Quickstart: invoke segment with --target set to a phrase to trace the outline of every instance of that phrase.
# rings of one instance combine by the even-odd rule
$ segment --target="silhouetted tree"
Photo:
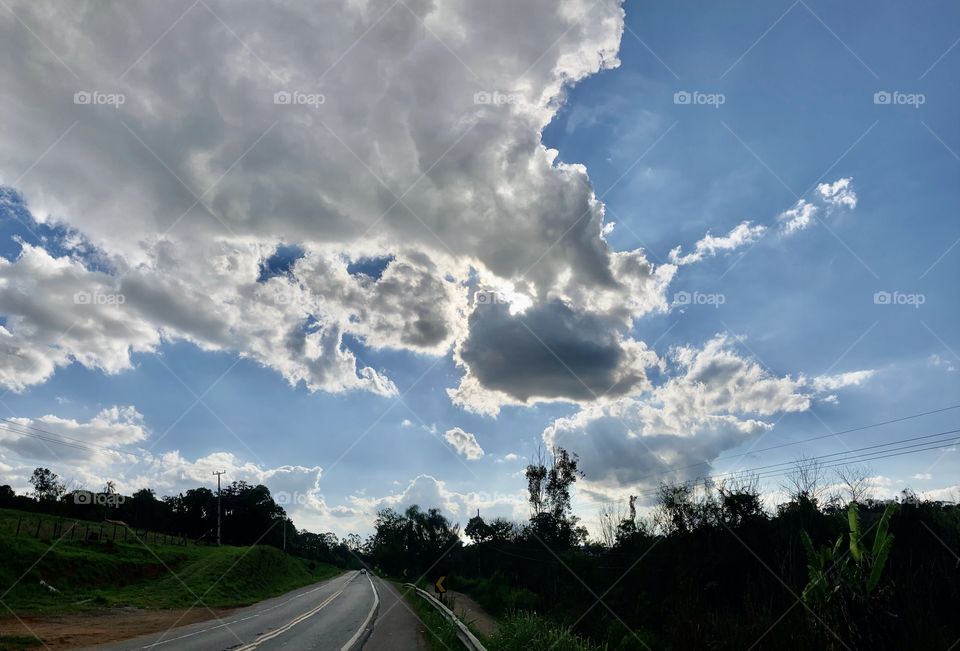
[[[34,486],[33,496],[37,501],[46,502],[55,502],[66,493],[66,485],[59,479],[58,475],[47,468],[38,467],[33,472],[29,482]]]

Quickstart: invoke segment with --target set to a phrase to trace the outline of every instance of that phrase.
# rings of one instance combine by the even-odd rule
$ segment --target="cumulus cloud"
[[[444,432],[444,439],[461,455],[470,460],[475,460],[484,456],[484,451],[477,441],[474,434],[466,432],[459,427],[455,427]]]
[[[807,411],[820,391],[860,383],[870,376],[869,372],[857,372],[823,378],[777,376],[736,351],[734,339],[718,334],[699,348],[683,346],[673,348],[665,359],[670,378],[645,393],[623,397],[609,403],[586,406],[573,416],[558,419],[543,431],[543,440],[548,445],[558,445],[580,454],[587,490],[615,495],[626,486],[653,487],[663,478],[685,480],[707,474],[715,457],[774,427],[770,418],[778,414]]]
[[[561,301],[556,300],[533,307],[522,314],[511,314],[506,304],[481,305],[471,314],[469,333],[457,351],[457,359],[468,371],[459,388],[447,390],[455,403],[478,413],[496,414],[502,404],[525,404],[529,401],[590,401],[603,397],[615,397],[648,386],[645,368],[657,362],[657,356],[642,343],[629,338],[619,331],[624,326],[611,318],[576,311]]]
[[[670,258],[673,263],[679,265],[684,265],[698,262],[707,257],[711,257],[720,252],[728,252],[757,241],[766,231],[766,227],[762,225],[753,225],[750,221],[745,221],[735,227],[724,236],[713,236],[709,232],[695,244],[694,251],[688,254],[681,255],[681,247],[677,247],[670,252]]]
[[[0,424],[0,449],[24,458],[42,461],[82,462],[88,464],[102,464],[133,459],[120,451],[119,447],[143,442],[150,435],[142,416],[134,406],[114,406],[102,410],[87,421],[64,418],[51,414],[36,418],[12,417],[6,423]],[[54,440],[66,441],[66,445],[58,444]]]
[[[624,22],[618,0],[591,4],[540,0],[522,7],[504,0],[479,11],[474,3],[374,2],[295,7],[283,2],[130,5],[108,15],[91,1],[54,9],[54,3],[15,1],[0,19],[6,89],[11,99],[0,110],[12,138],[0,167],[0,182],[16,179],[38,222],[64,226],[100,253],[111,271],[94,272],[76,249],[67,258],[26,247],[18,259],[4,262],[6,325],[0,333],[0,382],[15,391],[46,380],[60,367],[73,362],[112,373],[129,368],[131,352],[153,352],[165,338],[188,340],[205,349],[232,350],[314,390],[395,393],[392,381],[379,370],[361,367],[344,339],[352,335],[373,348],[399,348],[432,355],[445,354],[467,328],[466,281],[512,282],[529,302],[572,301],[587,319],[610,306],[637,313],[661,302],[654,294],[670,270],[657,271],[636,252],[613,254],[602,237],[604,214],[583,166],[560,163],[540,142],[540,133],[563,101],[564,86],[614,65]],[[44,292],[55,282],[66,289],[122,293],[126,304],[77,306]],[[303,254],[286,273],[260,279],[262,264],[280,244],[296,244]],[[393,257],[379,278],[348,272],[349,261],[386,254]],[[42,165],[33,166],[44,147],[57,143]],[[597,297],[598,304],[578,303],[574,293]],[[118,107],[95,98],[123,96]],[[42,43],[56,43],[56,57]],[[507,93],[511,102],[491,101]]]
[[[440,508],[443,513],[454,522],[463,523],[480,508],[485,518],[499,517],[522,518],[527,515],[527,505],[526,496],[523,492],[509,493],[500,493],[474,492],[462,493],[452,489],[443,481],[429,475],[419,475],[406,484],[402,490],[385,496],[353,496],[348,499],[349,507],[357,512],[375,516],[376,511],[385,508],[390,508],[401,511],[416,504],[424,509],[434,507]]]
[[[0,383],[16,392],[49,378],[58,367],[74,362],[112,374],[131,368],[131,353],[155,351],[164,339],[183,339],[208,350],[233,350],[281,373],[292,385],[303,381],[310,390],[340,391],[359,388],[390,396],[397,391],[392,382],[373,368],[357,368],[355,355],[343,345],[344,330],[338,322],[311,323],[307,316],[321,312],[309,307],[320,303],[287,278],[275,277],[261,283],[257,281],[262,252],[257,246],[210,245],[202,252],[208,268],[202,270],[181,264],[176,251],[165,246],[157,247],[153,268],[137,268],[118,278],[104,272],[89,269],[80,261],[67,256],[55,257],[42,248],[25,243],[15,262],[0,258],[0,302],[8,322],[0,328]]]
[[[88,420],[66,418],[50,414],[35,418],[15,417],[0,429],[0,465],[14,489],[24,493],[30,490],[27,480],[38,462],[50,468],[62,478],[70,489],[85,488],[98,491],[109,481],[113,481],[118,491],[127,496],[144,487],[153,488],[158,495],[172,495],[192,488],[209,485],[213,470],[225,470],[225,480],[267,485],[276,501],[296,517],[315,519],[328,511],[319,483],[322,472],[321,466],[284,465],[272,467],[242,459],[232,452],[218,451],[190,460],[177,449],[155,454],[145,445],[151,434],[138,410],[132,406],[113,406],[102,410]]]

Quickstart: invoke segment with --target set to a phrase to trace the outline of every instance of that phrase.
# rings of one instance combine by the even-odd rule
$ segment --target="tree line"
[[[816,461],[800,460],[784,484],[787,500],[770,510],[765,506],[757,477],[742,477],[720,482],[660,483],[654,505],[644,517],[638,514],[636,497],[602,513],[598,539],[592,541],[571,508],[571,494],[581,474],[577,457],[558,447],[526,467],[530,517],[523,522],[472,516],[462,531],[436,509],[381,510],[363,552],[383,573],[431,582],[445,574],[447,586],[468,592],[494,614],[535,612],[611,649],[741,649],[745,648],[828,649],[947,648],[960,637],[956,608],[960,598],[960,505],[922,499],[907,491],[894,500],[871,500],[866,470],[847,467],[831,478]]]
[[[200,544],[215,544],[217,540],[217,519],[218,497],[216,492],[206,487],[198,487],[175,495],[158,497],[152,488],[143,488],[128,496],[118,494],[113,482],[107,482],[101,491],[70,490],[57,474],[47,468],[37,467],[28,480],[34,489],[28,495],[19,495],[8,485],[0,486],[0,507],[41,513],[59,517],[96,521],[110,520],[122,522],[131,528],[188,538]],[[358,534],[350,534],[341,540],[334,533],[315,533],[302,529],[298,530],[282,505],[277,503],[267,486],[235,481],[223,487],[220,493],[220,536],[223,544],[243,546],[257,544],[271,545],[303,558],[349,567],[360,565],[356,553],[362,544]]]

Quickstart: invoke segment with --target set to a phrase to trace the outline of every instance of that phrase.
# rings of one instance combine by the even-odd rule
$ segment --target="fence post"
[[[42,522],[42,518],[38,518],[38,523],[36,532],[35,537],[39,539]]]
[[[98,538],[98,542],[101,542],[103,538],[103,526],[101,523],[99,530]]]
[[[18,517],[18,519],[17,526],[15,536],[19,536],[20,531],[22,522],[22,515]]]

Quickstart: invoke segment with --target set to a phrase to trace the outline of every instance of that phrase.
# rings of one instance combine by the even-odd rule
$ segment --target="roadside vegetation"
[[[187,608],[201,600],[197,607],[230,607],[246,605],[336,575],[340,569],[325,563],[295,558],[269,546],[239,547],[234,546],[158,545],[134,542],[104,544],[95,542],[65,540],[54,546],[45,541],[0,536],[0,584],[13,587],[3,599],[17,613],[55,612],[98,609],[106,607]]]
[[[784,485],[789,497],[772,512],[764,506],[756,478],[744,477],[720,483],[661,483],[647,517],[638,516],[636,499],[606,512],[599,540],[590,541],[571,509],[571,493],[580,474],[576,457],[559,448],[526,468],[531,517],[523,523],[472,517],[462,531],[474,544],[461,544],[461,529],[435,509],[382,510],[363,551],[374,565],[393,576],[425,577],[428,582],[445,575],[447,588],[468,593],[501,622],[498,632],[489,642],[491,649],[607,649],[614,651],[649,649],[859,649],[949,648],[960,636],[955,609],[960,600],[960,505],[921,500],[907,490],[896,500],[872,500],[863,478],[848,470],[835,479],[814,463],[801,460]]]
[[[331,533],[319,534],[297,529],[266,487],[236,482],[225,487],[221,496],[221,546],[216,545],[217,495],[205,487],[158,499],[148,487],[126,497],[117,493],[110,482],[98,493],[81,490],[68,491],[55,473],[38,467],[29,480],[35,490],[29,495],[16,495],[10,486],[0,486],[0,584],[7,590],[2,600],[17,613],[85,611],[108,607],[170,608],[242,606],[322,580],[361,564],[353,550],[360,544],[358,535],[342,541]]]

